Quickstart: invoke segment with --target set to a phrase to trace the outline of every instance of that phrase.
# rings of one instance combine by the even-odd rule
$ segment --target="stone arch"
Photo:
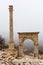
[[[29,39],[33,40],[34,44],[34,56],[38,58],[38,36],[39,32],[22,32],[18,33],[19,35],[19,55],[20,57],[24,56],[23,49],[23,42],[25,39]]]

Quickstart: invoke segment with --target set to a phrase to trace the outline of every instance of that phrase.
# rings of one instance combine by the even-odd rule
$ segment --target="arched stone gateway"
[[[29,39],[33,40],[34,44],[34,56],[38,58],[38,36],[39,32],[18,32],[19,36],[19,55],[20,57],[24,56],[23,49],[23,44],[24,40]]]

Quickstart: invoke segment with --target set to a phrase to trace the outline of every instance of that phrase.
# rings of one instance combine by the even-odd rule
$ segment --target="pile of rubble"
[[[12,52],[11,56],[9,51],[9,53],[6,51],[0,51],[0,65],[43,65],[43,60],[39,59],[36,58],[36,60],[33,56],[25,55],[24,56],[23,58],[19,57],[15,59],[15,56]]]

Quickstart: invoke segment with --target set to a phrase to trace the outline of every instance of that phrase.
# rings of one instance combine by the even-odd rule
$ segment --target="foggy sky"
[[[10,38],[9,37],[9,8],[8,10],[9,6],[9,5],[13,5],[14,8],[13,13],[13,23],[14,27],[13,25],[14,29],[13,27],[14,31],[14,37],[15,43],[19,44],[16,42],[19,42],[18,37],[17,31],[18,32],[40,32],[39,35],[39,43],[40,45],[43,44],[43,0],[0,0],[0,35],[1,35],[6,39]]]

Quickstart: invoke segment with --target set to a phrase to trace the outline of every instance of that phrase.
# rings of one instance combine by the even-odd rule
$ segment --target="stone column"
[[[11,5],[9,5],[9,9],[10,17],[10,36],[9,41],[10,45],[9,43],[9,48],[12,48],[10,49],[14,48],[14,44],[13,33],[13,6]]]

